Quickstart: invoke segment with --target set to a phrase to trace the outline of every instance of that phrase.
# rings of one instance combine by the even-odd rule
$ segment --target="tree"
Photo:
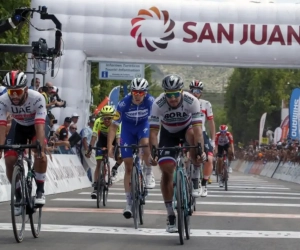
[[[259,124],[261,116],[265,111],[267,113],[266,127],[271,127],[273,130],[280,125],[281,99],[288,99],[291,91],[299,82],[298,80],[300,75],[299,70],[267,69],[235,69],[229,80],[228,86],[226,90],[225,103],[226,114],[229,122],[232,127],[235,139],[247,143],[249,140],[258,138]]]
[[[6,70],[17,69],[26,70],[27,62],[27,58],[25,53],[21,54],[13,53],[0,53],[0,70]],[[4,33],[0,34],[0,44],[28,44],[29,38],[29,24],[24,24],[19,33],[17,29],[7,31]],[[0,14],[1,18],[7,17],[11,17],[12,14],[16,8],[25,7],[30,7],[30,0],[16,0],[12,1],[2,1],[0,8]]]

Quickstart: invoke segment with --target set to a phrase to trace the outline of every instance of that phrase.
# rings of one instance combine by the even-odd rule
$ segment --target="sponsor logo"
[[[39,98],[32,104],[35,105],[42,100],[41,99],[41,98]]]
[[[23,107],[15,106],[11,106],[11,112],[14,114],[23,114],[21,113],[26,114],[31,113],[30,106]]]
[[[166,119],[179,118],[184,118],[189,116],[187,113],[183,112],[173,112],[165,114],[164,118]]]
[[[131,20],[132,29],[130,34],[136,41],[137,46],[141,48],[147,48],[150,52],[154,52],[158,49],[166,49],[168,45],[168,41],[174,39],[175,37],[173,30],[175,23],[172,19],[170,19],[168,11],[164,10],[160,11],[157,7],[152,7],[148,10],[144,9],[139,10],[137,17],[136,17]],[[150,32],[148,36],[148,32],[153,24],[153,21],[155,21],[155,26],[159,25],[159,30],[161,30],[161,34],[158,34],[159,37],[158,40],[151,40],[147,37],[152,37]]]

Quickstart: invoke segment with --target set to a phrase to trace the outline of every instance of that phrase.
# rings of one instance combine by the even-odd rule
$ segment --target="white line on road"
[[[300,207],[300,204],[296,204],[276,203],[256,203],[236,202],[206,202],[198,201],[197,199],[197,204],[201,205],[214,205],[223,206],[221,205],[230,206],[257,206],[276,207]],[[95,200],[93,199],[85,199],[67,198],[56,198],[50,200],[55,201],[68,201],[87,202],[95,202]],[[120,199],[108,199],[108,204],[109,202],[118,203],[124,203],[126,202],[125,198],[124,200]],[[161,204],[165,202],[161,200],[160,200],[146,200],[146,203],[159,204]]]
[[[136,229],[129,227],[109,227],[91,226],[69,225],[62,225],[42,224],[42,232],[51,232],[74,233],[84,233],[97,234],[128,235],[151,236],[174,236],[178,237],[178,233],[172,233],[174,234],[167,233],[165,229],[147,228],[142,228]],[[271,238],[276,239],[280,238],[291,239],[300,239],[300,232],[290,231],[260,231],[252,230],[254,231],[238,230],[216,230],[206,229],[202,230],[198,229],[191,229],[191,237],[215,237],[238,238]],[[0,223],[0,230],[12,230],[11,223]],[[26,230],[30,230],[30,226],[26,224]]]
[[[205,198],[211,198],[209,197],[215,198],[213,197],[224,198],[243,198],[248,199],[246,198],[255,199],[289,199],[300,200],[300,197],[281,196],[263,196],[255,195],[257,196],[249,195],[214,195],[210,194]],[[126,195],[123,193],[117,193],[109,192],[109,195],[122,196]],[[148,196],[157,196],[161,197],[163,195],[160,193],[149,193]],[[85,195],[89,195],[92,193],[88,192],[82,192],[78,194]]]

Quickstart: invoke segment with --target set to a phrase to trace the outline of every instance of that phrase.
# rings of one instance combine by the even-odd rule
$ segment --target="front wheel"
[[[104,184],[104,163],[105,162],[101,161],[99,172],[97,184],[97,208],[100,208],[100,205],[103,194]]]
[[[19,243],[23,242],[25,227],[26,207],[25,184],[23,172],[22,167],[18,165],[15,165],[13,171],[11,186],[11,213],[12,225],[15,238],[18,243]]]
[[[176,183],[177,189],[176,195],[177,201],[177,220],[179,236],[180,244],[183,245],[184,243],[184,216],[183,197],[183,191],[182,180],[182,176],[180,172],[178,172],[177,175],[177,179]]]

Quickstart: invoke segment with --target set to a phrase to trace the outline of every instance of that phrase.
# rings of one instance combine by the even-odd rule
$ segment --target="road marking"
[[[143,228],[135,229],[131,227],[109,227],[91,226],[69,225],[42,224],[42,232],[52,232],[75,233],[83,233],[102,234],[125,235],[153,236],[169,236],[178,237],[178,233],[167,233],[165,229],[147,228]],[[293,239],[300,239],[300,232],[290,231],[260,231],[252,230],[254,231],[238,230],[216,230],[206,229],[202,230],[198,229],[191,229],[191,237],[214,237],[237,238],[272,238],[276,239],[280,238]],[[0,223],[0,230],[12,230],[11,223]],[[26,230],[30,230],[30,225],[26,224]]]
[[[261,196],[243,195],[214,195],[210,194],[205,198],[212,198],[216,197],[221,198],[243,198],[248,199],[246,198],[253,199],[289,199],[300,200],[300,197],[281,196]],[[109,192],[109,195],[122,196],[126,195],[123,193],[117,193]],[[161,197],[163,195],[160,193],[149,193],[148,196],[157,196]],[[78,194],[85,195],[90,195],[90,192],[82,192]]]
[[[300,204],[296,204],[276,203],[257,203],[237,202],[207,202],[197,201],[197,204],[202,205],[214,205],[223,206],[221,205],[230,206],[257,206],[276,207],[300,207]],[[56,198],[50,200],[57,201],[76,201],[81,202],[79,201],[86,202],[95,202],[95,200],[93,199],[65,198]],[[124,200],[118,199],[108,199],[108,204],[109,202],[116,203],[124,203],[126,202],[125,198]],[[146,200],[146,205],[147,203],[156,204],[161,204],[165,202],[161,200]]]
[[[300,219],[300,215],[298,214],[283,214],[261,213],[250,213],[228,212],[220,212],[200,211],[195,211],[194,213],[193,211],[193,216],[197,216],[214,217],[216,216],[221,217],[236,217],[259,218],[275,218],[282,219],[280,218],[287,219]],[[123,213],[123,209],[110,209],[100,208],[102,209],[94,208],[74,208],[46,207],[48,208],[43,208],[43,212],[62,212],[85,213],[96,213],[121,214]],[[167,215],[167,212],[164,210],[144,210],[144,214],[155,215]]]

